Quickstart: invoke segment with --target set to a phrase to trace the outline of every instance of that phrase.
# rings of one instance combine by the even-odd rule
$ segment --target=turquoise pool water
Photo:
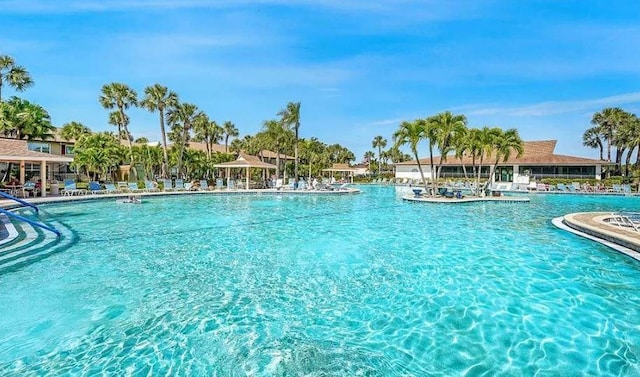
[[[78,241],[69,249],[23,268],[0,275],[0,375],[106,375],[263,376],[343,376],[560,375],[634,376],[640,373],[640,263],[600,245],[554,228],[549,219],[569,212],[611,210],[639,211],[640,198],[533,195],[531,203],[490,203],[453,206],[403,202],[393,187],[363,187],[363,194],[335,197],[251,195],[148,198],[143,205],[121,205],[109,200],[42,207],[77,233]]]

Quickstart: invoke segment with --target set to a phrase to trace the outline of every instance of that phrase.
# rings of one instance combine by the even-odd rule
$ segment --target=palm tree
[[[119,143],[118,139],[108,132],[93,133],[79,139],[75,145],[73,166],[79,169],[84,169],[88,175],[98,178],[107,174],[109,170],[118,165],[121,161],[121,153],[122,147]]]
[[[603,135],[599,126],[595,126],[588,129],[584,132],[582,140],[583,140],[583,145],[592,148],[599,148],[599,156],[600,160],[603,160],[603,146],[602,139]]]
[[[288,102],[286,109],[280,111],[277,115],[281,116],[281,119],[283,123],[289,126],[292,126],[295,135],[294,144],[294,154],[295,162],[294,169],[295,181],[297,184],[298,178],[298,162],[299,164],[298,147],[299,132],[300,122],[300,110],[301,102]]]
[[[225,142],[225,152],[229,153],[228,146],[229,137],[234,137],[234,138],[239,136],[239,131],[231,121],[225,121],[223,125],[223,130]]]
[[[388,141],[381,136],[377,136],[373,139],[372,146],[374,148],[378,148],[378,174],[382,173],[381,172],[382,152],[382,148],[386,147]]]
[[[397,147],[408,144],[417,162],[419,171],[426,190],[428,191],[427,185],[421,165],[417,148],[419,143],[425,139],[426,139],[426,133],[425,122],[413,121],[415,122],[402,122],[398,130],[393,135],[393,139]]]
[[[463,115],[455,115],[448,111],[437,114],[429,118],[429,122],[433,128],[432,132],[435,137],[435,142],[440,152],[441,156],[436,173],[436,182],[440,177],[440,175],[443,164],[447,160],[447,156],[455,147],[456,141],[461,138],[466,132],[467,118]]]
[[[124,111],[130,107],[138,105],[137,94],[134,90],[123,83],[113,83],[104,85],[101,91],[101,95],[98,100],[105,109],[110,109],[117,108],[118,116],[113,118],[118,127],[118,136],[125,135],[128,142],[130,157],[130,163],[133,168],[133,161],[132,140],[131,135],[128,129],[129,120]]]
[[[55,128],[51,123],[50,117],[47,111],[41,106],[17,97],[13,97],[8,101],[4,102],[0,102],[0,132],[6,136],[21,139],[26,139],[30,140],[35,139],[52,139]]]
[[[198,106],[188,103],[179,103],[173,108],[169,110],[167,120],[172,126],[172,134],[169,138],[173,137],[174,142],[178,147],[177,166],[178,170],[178,174],[181,178],[184,177],[182,167],[183,169],[183,157],[190,138],[190,132],[194,123],[202,113],[197,107]]]
[[[494,131],[493,143],[493,147],[495,154],[495,159],[493,167],[490,172],[490,178],[496,173],[497,166],[500,161],[504,162],[508,161],[514,151],[518,157],[521,157],[524,151],[524,142],[520,137],[516,129],[509,129],[506,131],[499,130]]]
[[[60,131],[60,135],[63,139],[68,141],[73,140],[77,141],[83,136],[91,133],[91,130],[89,128],[78,122],[73,121],[63,125]]]
[[[282,121],[274,120],[269,120],[264,122],[263,127],[263,134],[273,148],[276,155],[276,177],[280,179],[280,152],[286,141],[291,138],[291,131]]]
[[[498,128],[483,127],[482,129],[477,129],[471,130],[471,136],[469,140],[470,144],[470,151],[472,155],[474,163],[474,171],[476,168],[475,161],[479,163],[477,167],[476,186],[477,194],[481,194],[480,182],[483,163],[485,158],[490,158],[494,147],[494,140],[502,130]]]
[[[367,164],[368,163],[372,162],[375,158],[375,152],[371,151],[366,151],[368,152],[365,152],[363,157],[366,162],[367,160]]]
[[[2,100],[1,92],[3,83],[5,83],[18,91],[23,91],[34,84],[31,77],[24,67],[15,64],[15,60],[11,57],[7,55],[0,55],[0,103]]]
[[[142,107],[151,112],[158,111],[159,115],[161,132],[163,147],[163,161],[161,175],[164,178],[168,178],[169,169],[168,166],[168,156],[167,139],[165,127],[165,112],[178,104],[178,97],[176,93],[168,90],[168,88],[159,84],[155,84],[152,86],[146,87],[144,91],[145,95],[141,103]]]
[[[208,117],[204,114],[202,114],[194,121],[193,128],[195,132],[194,141],[205,142],[206,152],[207,164],[211,166],[212,162],[213,145],[218,143],[222,138],[224,131],[225,130],[214,121],[210,121]],[[206,175],[209,179],[211,170],[210,167],[207,167]]]

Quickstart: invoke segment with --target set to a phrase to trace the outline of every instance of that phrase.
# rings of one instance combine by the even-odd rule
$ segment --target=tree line
[[[120,164],[129,163],[132,167],[140,163],[150,175],[168,178],[174,170],[179,178],[212,178],[215,164],[232,160],[241,151],[260,156],[262,150],[273,150],[276,154],[276,174],[279,178],[284,170],[297,179],[303,173],[319,175],[322,169],[328,167],[333,163],[347,163],[356,159],[354,154],[340,144],[328,145],[315,138],[303,139],[299,138],[301,102],[290,102],[272,119],[264,122],[259,133],[239,138],[240,132],[233,122],[225,121],[220,125],[194,104],[181,101],[177,93],[162,85],[156,84],[146,87],[143,96],[139,99],[137,92],[126,84],[116,82],[103,85],[98,101],[108,111],[108,123],[116,127],[116,132],[94,132],[82,123],[73,121],[61,126],[60,135],[64,140],[75,141],[73,166],[95,179],[109,176]],[[1,100],[3,83],[21,92],[34,84],[26,68],[16,64],[13,58],[0,55],[0,134],[6,137],[31,140],[48,140],[53,138],[56,131],[46,110],[40,106],[14,96],[6,102]],[[158,114],[161,143],[160,147],[148,146],[145,139],[134,139],[128,112],[132,107],[139,107]],[[294,155],[293,167],[280,161],[280,154]],[[205,146],[205,152],[189,148],[189,142],[202,142]],[[214,152],[214,145],[224,142],[225,153]]]
[[[403,146],[408,146],[416,161],[424,187],[428,191],[430,181],[432,196],[437,194],[437,185],[443,165],[450,157],[460,159],[464,156],[470,157],[472,161],[472,170],[470,177],[466,169],[466,165],[462,165],[463,172],[465,179],[474,178],[477,194],[481,191],[480,181],[482,168],[485,164],[490,166],[490,177],[495,173],[498,163],[507,161],[512,155],[521,156],[524,151],[524,143],[516,129],[504,130],[498,127],[469,128],[467,118],[463,115],[447,111],[425,118],[402,122],[399,127],[393,135],[393,145],[391,150],[397,150]],[[418,147],[423,142],[427,143],[429,153],[430,177],[425,178],[419,154]],[[379,156],[383,155],[381,150],[388,142],[381,136],[376,136],[373,141],[373,146],[379,148]],[[435,167],[434,152],[436,148],[441,157]]]
[[[591,121],[592,127],[588,128],[583,134],[583,145],[599,150],[600,161],[601,160],[613,163],[611,169],[607,169],[607,175],[622,175],[622,161],[624,157],[625,176],[629,177],[629,172],[632,160],[635,152],[635,159],[634,170],[640,169],[640,119],[634,114],[617,107],[615,108],[606,108],[594,114]],[[615,161],[611,160],[612,148],[615,148]],[[603,155],[606,149],[606,161]]]

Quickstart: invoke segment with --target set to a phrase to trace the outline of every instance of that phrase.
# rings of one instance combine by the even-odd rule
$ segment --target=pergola
[[[249,168],[270,169],[276,170],[276,165],[275,165],[261,161],[258,157],[244,154],[242,152],[235,161],[216,164],[214,167],[219,168],[226,168],[226,176],[228,180],[231,168],[246,168],[246,188],[249,188],[250,179]]]
[[[349,176],[352,184],[353,182],[354,174],[357,169],[351,167],[347,164],[342,164],[334,163],[332,167],[330,168],[324,169],[321,171],[326,172],[332,172],[330,173],[339,172],[350,172]]]
[[[28,150],[27,140],[7,139],[0,138],[0,162],[13,163],[19,164],[19,180],[22,185],[25,181],[25,163],[40,163],[40,179],[42,183],[42,188],[41,193],[42,197],[46,197],[47,163],[51,162],[64,163],[69,163],[73,161],[73,158],[59,155],[56,155]]]

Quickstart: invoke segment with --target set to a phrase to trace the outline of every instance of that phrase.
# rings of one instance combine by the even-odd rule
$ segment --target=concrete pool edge
[[[153,197],[195,195],[240,195],[244,194],[267,195],[317,195],[321,196],[332,195],[339,195],[360,194],[361,190],[354,188],[349,188],[340,190],[277,190],[273,189],[225,190],[198,191],[142,192],[107,194],[103,193],[99,194],[91,194],[67,196],[53,196],[23,199],[29,203],[37,205],[57,203],[77,202],[93,200],[126,198],[130,196]],[[10,200],[0,200],[0,208],[7,209],[19,208],[24,206]]]
[[[594,212],[592,213],[574,213],[552,219],[552,224],[558,228],[602,244],[634,259],[640,261],[640,237],[634,239],[626,235],[607,229],[604,224],[601,225],[595,222],[599,221],[609,213]],[[592,222],[584,221],[585,216],[591,218]]]

